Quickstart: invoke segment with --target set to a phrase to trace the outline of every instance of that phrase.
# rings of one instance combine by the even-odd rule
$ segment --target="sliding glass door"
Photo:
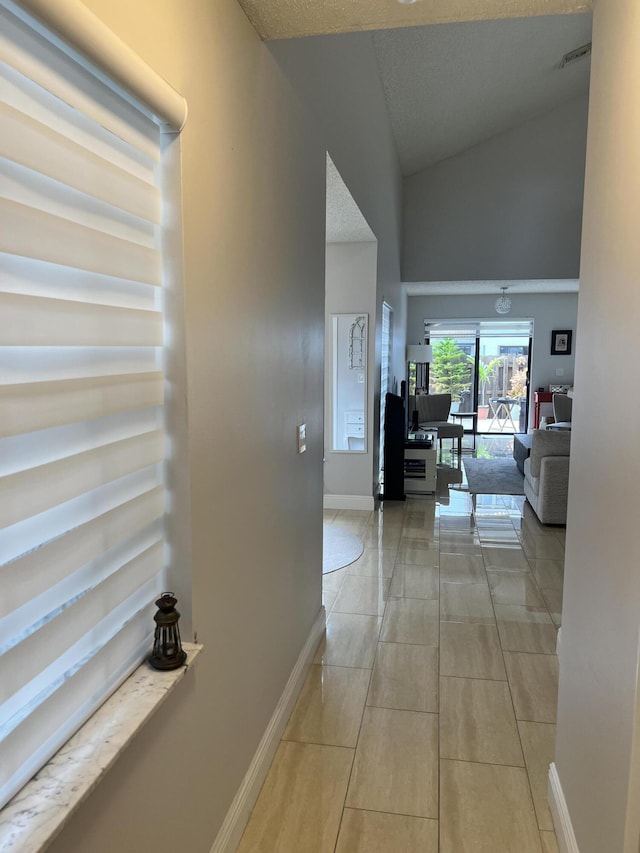
[[[510,434],[527,431],[529,363],[533,330],[532,321],[511,321],[506,320],[484,321],[425,321],[425,340],[432,345],[433,354],[429,369],[429,393],[452,393],[451,418],[462,421],[466,431],[490,434]]]

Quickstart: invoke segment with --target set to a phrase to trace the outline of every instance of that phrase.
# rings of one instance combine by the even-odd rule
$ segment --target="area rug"
[[[463,459],[470,494],[496,494],[519,495],[524,494],[523,483],[524,479],[517,468],[515,460],[511,458],[496,459],[470,458]]]
[[[356,535],[337,526],[324,522],[323,527],[323,574],[335,571],[354,562],[361,556],[364,548],[362,540]]]

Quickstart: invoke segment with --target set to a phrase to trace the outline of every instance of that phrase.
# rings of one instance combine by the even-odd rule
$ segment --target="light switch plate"
[[[306,424],[302,424],[297,427],[297,433],[298,453],[301,454],[306,451]]]
[[[563,368],[556,368],[556,376],[564,376],[565,371],[564,370]]]

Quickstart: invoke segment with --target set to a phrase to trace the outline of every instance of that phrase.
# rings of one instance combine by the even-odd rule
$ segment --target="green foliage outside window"
[[[443,338],[433,345],[433,360],[430,365],[430,378],[436,393],[450,393],[453,401],[459,400],[462,391],[469,389],[471,378],[471,366],[465,353],[452,338]]]
[[[520,399],[526,397],[527,367],[527,359],[523,356],[518,356],[515,360],[515,367],[517,367],[510,380],[510,389],[507,394],[511,398]]]
[[[478,374],[480,389],[480,405],[486,405],[486,395],[487,385],[494,375],[495,371],[503,361],[503,357],[501,356],[493,359],[487,363],[480,361],[478,365]],[[470,362],[473,367],[475,360],[472,356],[468,356]]]

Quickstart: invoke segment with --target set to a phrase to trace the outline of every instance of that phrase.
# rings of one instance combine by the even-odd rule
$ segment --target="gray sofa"
[[[524,462],[524,489],[525,495],[540,521],[544,524],[566,524],[569,471],[569,460],[571,431],[534,430],[532,434],[530,456]]]

